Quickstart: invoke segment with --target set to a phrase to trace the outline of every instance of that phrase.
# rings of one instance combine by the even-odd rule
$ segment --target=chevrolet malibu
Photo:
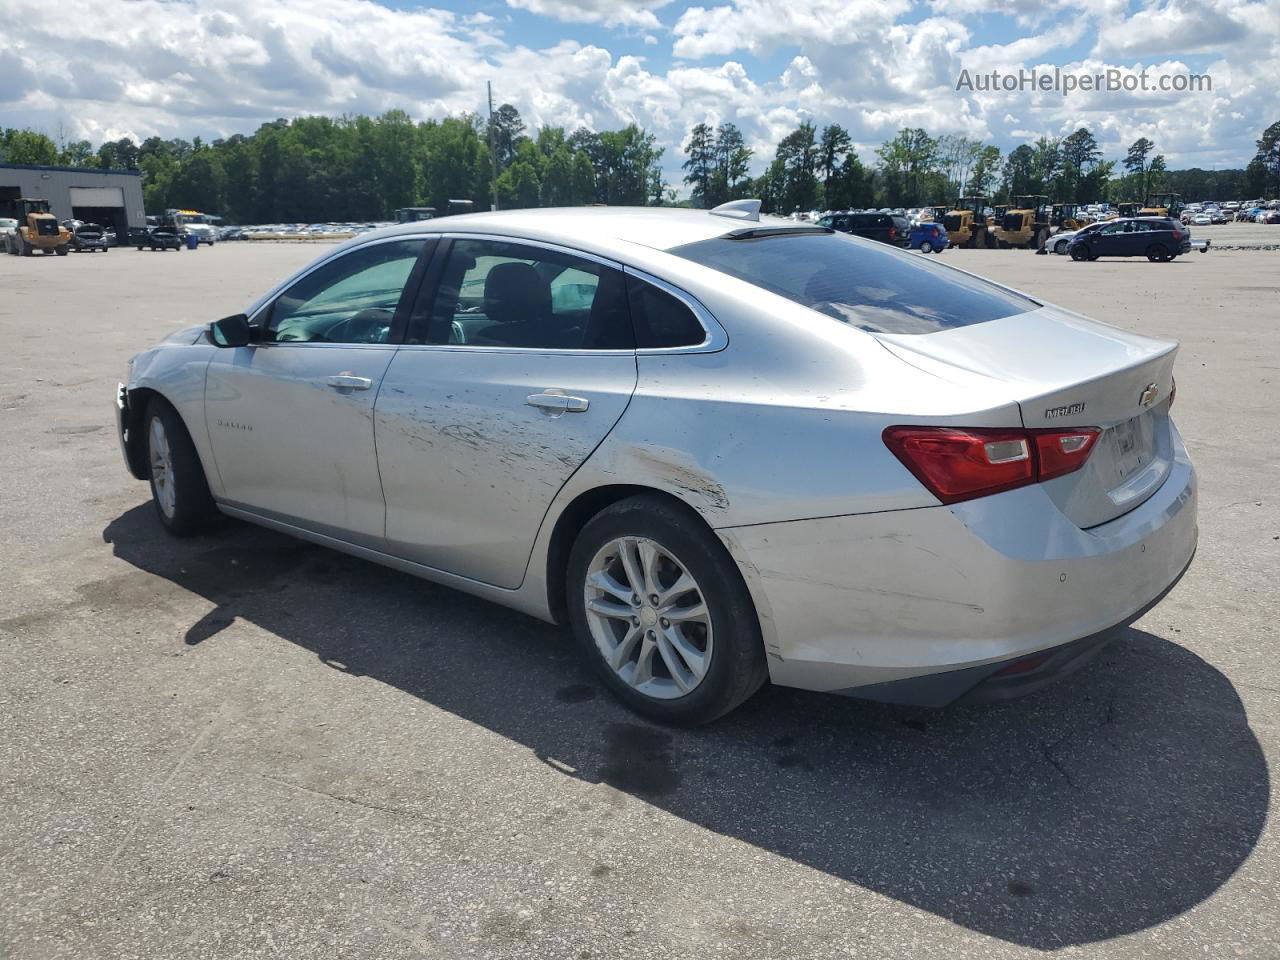
[[[132,475],[149,481],[160,522],[175,536],[195,535],[228,514],[488,598],[571,629],[604,683],[629,707],[665,723],[704,723],[734,708],[766,682],[920,706],[1002,698],[1032,691],[1086,663],[1108,639],[1159,600],[1189,566],[1197,541],[1195,472],[1170,416],[1176,344],[1122,331],[921,257],[811,224],[759,218],[757,201],[738,201],[712,211],[589,208],[488,213],[417,222],[366,234],[332,250],[234,316],[177,333],[135,357],[116,401],[123,452]]]

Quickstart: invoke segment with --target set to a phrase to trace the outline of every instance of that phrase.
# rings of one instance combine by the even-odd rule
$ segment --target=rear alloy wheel
[[[918,249],[925,254],[933,253],[934,249],[932,243],[927,240],[923,240],[920,244]]]
[[[1164,262],[1170,259],[1168,248],[1162,244],[1156,243],[1150,245],[1146,251],[1147,259],[1152,262]]]
[[[627,498],[603,510],[584,527],[571,552],[566,583],[569,613],[578,643],[610,690],[630,708],[660,722],[691,725],[709,722],[738,706],[761,686],[767,675],[763,644],[753,603],[738,570],[722,544],[690,510],[656,495]]]
[[[186,537],[208,530],[220,516],[209,491],[201,462],[182,420],[171,405],[157,397],[148,404],[145,414],[145,432],[152,496],[159,518],[167,530],[176,536]]]

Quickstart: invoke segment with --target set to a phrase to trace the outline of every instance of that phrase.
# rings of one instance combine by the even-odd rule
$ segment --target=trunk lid
[[[1000,382],[1020,408],[1024,426],[1031,429],[1101,428],[1102,432],[1084,468],[1043,484],[1060,510],[1081,528],[1095,527],[1134,509],[1159,489],[1173,463],[1169,415],[1177,343],[1129,333],[1053,307],[1044,307],[1036,311],[925,335],[873,334],[897,357],[963,388],[983,380]]]

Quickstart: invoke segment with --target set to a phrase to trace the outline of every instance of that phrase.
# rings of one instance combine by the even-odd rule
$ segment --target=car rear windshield
[[[839,234],[796,233],[740,238],[725,236],[672,248],[669,252],[750,283],[865,331],[898,334],[923,334],[980,323],[1037,309],[1037,302],[961,272],[937,266],[923,256]]]

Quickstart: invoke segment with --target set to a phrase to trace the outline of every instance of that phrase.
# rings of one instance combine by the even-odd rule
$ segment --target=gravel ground
[[[0,523],[5,531],[0,604],[0,958],[286,958],[1029,957],[1051,949],[1072,957],[1280,956],[1280,852],[1271,813],[1270,766],[1280,748],[1280,669],[1276,657],[1280,547],[1277,310],[1280,258],[1261,252],[1217,252],[1157,265],[1142,260],[1081,263],[1019,251],[948,251],[941,258],[1130,329],[1181,339],[1176,415],[1201,472],[1201,550],[1180,586],[1086,671],[1039,695],[1009,705],[924,711],[769,689],[719,724],[692,733],[655,728],[620,709],[582,671],[563,632],[466,596],[240,523],[199,541],[172,541],[159,530],[143,486],[126,475],[113,433],[112,392],[130,354],[178,325],[236,312],[255,291],[319,253],[314,246],[226,244],[192,253],[117,252],[31,260],[0,257],[0,333],[11,354],[0,380]]]

